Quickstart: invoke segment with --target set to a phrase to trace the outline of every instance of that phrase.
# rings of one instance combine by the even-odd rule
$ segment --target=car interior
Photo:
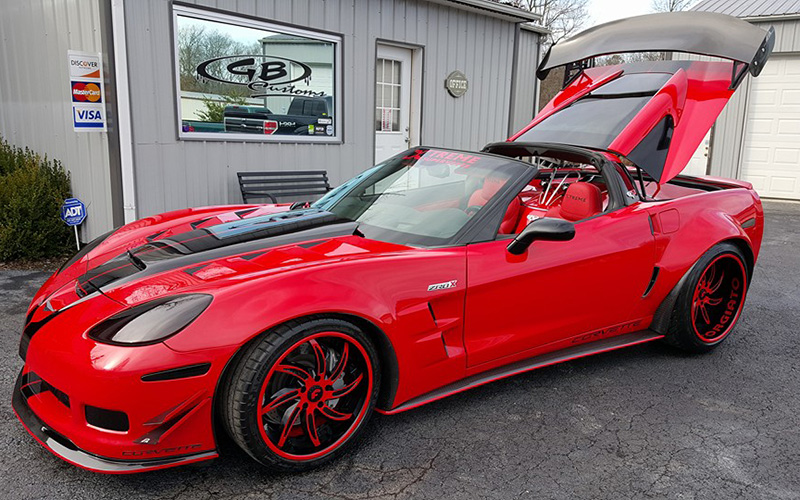
[[[594,165],[574,163],[554,162],[538,158],[527,160],[539,162],[539,172],[512,200],[509,204],[499,228],[498,235],[518,234],[532,221],[542,217],[559,218],[573,222],[589,218],[601,213],[608,207],[608,191],[605,179]],[[487,176],[481,186],[477,187],[470,197],[470,207],[483,205],[494,195],[502,184]]]

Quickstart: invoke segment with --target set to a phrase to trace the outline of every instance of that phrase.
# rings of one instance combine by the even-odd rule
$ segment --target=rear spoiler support
[[[593,58],[583,60],[570,63],[565,66],[564,77],[563,79],[562,90],[572,83],[576,79],[582,74],[584,70],[595,66],[595,59]]]

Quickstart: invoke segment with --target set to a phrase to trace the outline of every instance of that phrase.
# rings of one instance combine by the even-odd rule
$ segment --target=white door
[[[681,173],[684,174],[694,176],[702,176],[706,174],[708,159],[709,144],[711,131],[709,131],[690,159],[686,167]]]
[[[377,51],[375,83],[375,160],[376,164],[409,148],[410,135],[409,131],[411,106],[412,56],[412,49],[379,44]]]
[[[768,62],[759,76],[752,80],[749,101],[748,119],[745,126],[744,149],[741,174],[741,178],[752,183],[760,196],[777,198],[800,199],[800,56],[774,56]]]

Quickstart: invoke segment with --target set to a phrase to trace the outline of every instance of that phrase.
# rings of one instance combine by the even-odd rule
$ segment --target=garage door
[[[752,80],[748,117],[745,129],[745,139],[741,178],[752,183],[761,197],[800,199],[800,57],[796,56],[772,57],[759,77]]]

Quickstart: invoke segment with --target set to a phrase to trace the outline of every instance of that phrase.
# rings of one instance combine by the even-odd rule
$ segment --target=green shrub
[[[70,177],[58,160],[48,160],[30,150],[15,147],[0,138],[0,261],[54,257],[67,254],[73,250],[72,230],[60,220],[60,207],[64,200],[70,197]]]
[[[216,123],[223,123],[225,107],[229,105],[245,105],[248,101],[242,97],[234,97],[222,96],[223,101],[215,100],[204,98],[203,103],[206,109],[195,112],[201,121]]]

